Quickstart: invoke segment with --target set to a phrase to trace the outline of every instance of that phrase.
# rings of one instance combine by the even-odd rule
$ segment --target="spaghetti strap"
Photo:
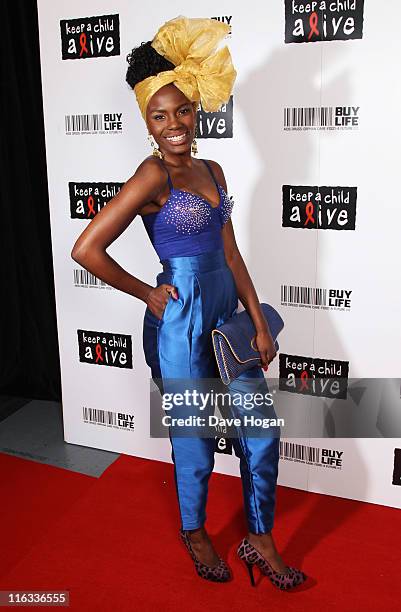
[[[158,158],[160,161],[165,170],[166,170],[168,179],[168,183],[170,191],[170,193],[173,189],[173,186],[171,178],[166,166],[161,158]]]
[[[208,169],[219,192],[219,187],[214,175],[214,174],[210,165],[207,161],[208,160],[203,159],[202,160],[206,165],[208,168]]]

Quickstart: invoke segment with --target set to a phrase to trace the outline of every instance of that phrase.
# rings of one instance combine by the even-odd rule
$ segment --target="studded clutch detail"
[[[254,342],[256,334],[255,327],[251,318],[246,310],[236,313],[232,317],[211,332],[214,351],[221,379],[227,385],[245,371],[256,366],[261,366],[260,354]],[[262,302],[260,305],[275,344],[276,350],[280,350],[276,338],[284,326],[284,321],[276,310],[270,305]]]

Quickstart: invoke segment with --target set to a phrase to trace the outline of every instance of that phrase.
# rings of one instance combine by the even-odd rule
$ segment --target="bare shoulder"
[[[132,178],[135,177],[144,178],[150,181],[162,184],[166,179],[166,171],[161,162],[154,156],[152,155],[147,157],[138,165]]]
[[[216,179],[218,183],[220,183],[227,192],[227,186],[226,181],[223,170],[220,164],[216,161],[207,159],[206,161],[209,163],[212,169]]]
[[[138,166],[131,177],[124,184],[123,189],[124,193],[130,193],[140,197],[143,204],[154,200],[162,192],[165,187],[167,179],[166,171],[160,161],[153,156],[151,156],[144,159]]]

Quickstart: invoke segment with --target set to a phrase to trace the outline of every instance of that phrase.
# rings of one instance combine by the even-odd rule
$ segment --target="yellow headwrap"
[[[175,65],[174,69],[160,72],[156,75],[148,77],[135,85],[134,89],[139,107],[145,120],[147,106],[152,95],[166,84],[174,83],[190,101],[201,101],[203,109],[208,112],[216,111],[229,100],[237,73],[232,64],[230,52],[226,46],[213,53],[217,45],[229,32],[229,26],[213,19],[205,18],[190,18],[179,16],[161,26],[152,41],[151,45],[157,52]]]

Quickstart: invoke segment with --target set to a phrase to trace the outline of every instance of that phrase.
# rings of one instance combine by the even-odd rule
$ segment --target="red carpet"
[[[210,484],[207,527],[218,551],[230,564],[234,577],[232,582],[224,584],[209,583],[196,575],[191,559],[177,536],[179,524],[172,465],[123,455],[98,479],[0,453],[2,503],[0,577],[0,590],[69,590],[71,610],[89,612],[173,610],[183,612],[289,610],[314,611],[320,608],[343,611],[400,609],[401,585],[399,580],[401,539],[401,512],[394,509],[278,487],[275,539],[287,563],[300,566],[312,578],[293,592],[281,592],[256,570],[257,586],[252,588],[245,568],[235,554],[236,546],[246,531],[242,507],[241,480],[213,473]]]

